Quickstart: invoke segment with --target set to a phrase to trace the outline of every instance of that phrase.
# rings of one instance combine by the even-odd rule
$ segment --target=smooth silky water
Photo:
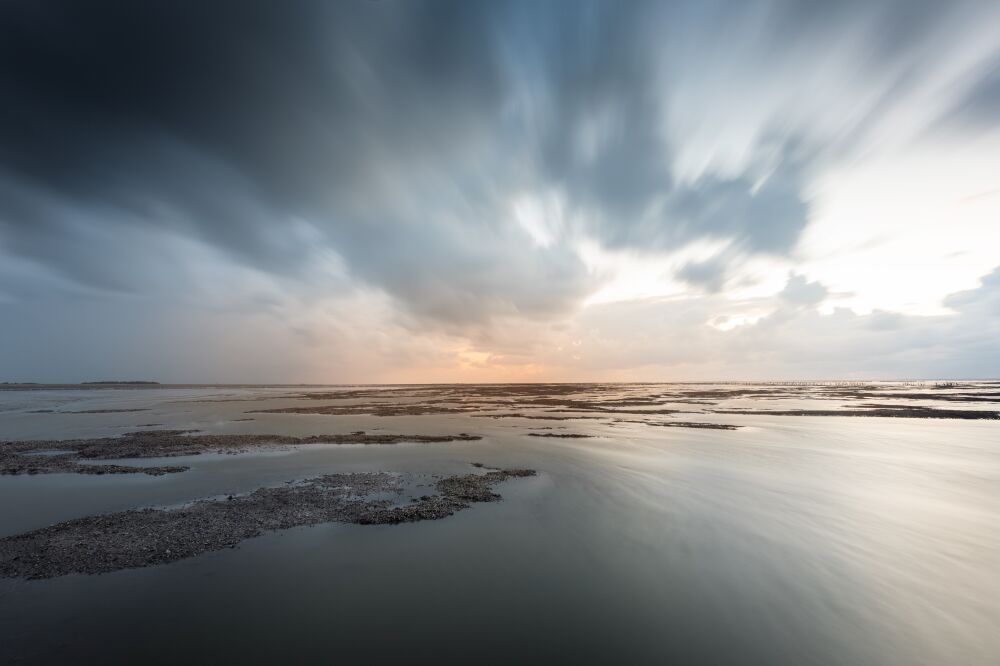
[[[0,580],[0,662],[369,662],[856,664],[1000,664],[1000,421],[721,415],[697,418],[744,426],[734,431],[652,427],[637,423],[476,418],[468,414],[384,417],[245,413],[280,403],[275,389],[144,389],[140,390],[0,392],[0,440],[109,436],[152,423],[211,432],[307,434],[350,432],[477,433],[482,441],[382,446],[317,446],[277,452],[168,459],[192,470],[163,477],[55,475],[0,477],[0,537],[68,519],[140,506],[164,506],[336,471],[466,473],[471,462],[536,469],[539,476],[501,483],[502,503],[479,504],[443,520],[384,526],[322,525],[266,534],[232,548],[165,565],[95,576],[71,575],[42,581]],[[539,426],[596,436],[587,440],[526,437]],[[141,408],[149,411],[94,414],[32,413],[47,409]],[[241,402],[193,402],[212,398],[240,398]]]

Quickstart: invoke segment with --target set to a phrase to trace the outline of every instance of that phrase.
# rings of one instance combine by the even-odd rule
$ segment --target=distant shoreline
[[[358,386],[358,384],[233,384],[218,383],[198,384],[165,384],[157,382],[105,382],[60,383],[36,383],[32,382],[16,383],[0,383],[0,391],[33,390],[81,390],[120,389],[168,389],[191,388],[282,388],[330,386]],[[371,386],[379,386],[377,383]]]
[[[161,383],[157,381],[139,380],[105,380],[101,381],[95,381],[81,382],[82,385],[158,385]]]
[[[607,386],[702,385],[710,386],[733,385],[819,386],[823,385],[860,386],[875,384],[921,385],[931,383],[944,384],[971,383],[1000,385],[1000,378],[965,379],[947,378],[925,379],[882,379],[860,380],[849,379],[811,380],[729,380],[717,381],[607,382],[603,381],[581,382],[475,382],[371,383],[358,382],[348,383],[181,383],[175,384],[152,381],[95,381],[75,383],[6,382],[0,382],[0,391],[43,390],[149,389],[239,388],[305,388],[328,387],[392,387],[405,388],[409,387],[452,386],[574,386],[589,387],[602,385]]]

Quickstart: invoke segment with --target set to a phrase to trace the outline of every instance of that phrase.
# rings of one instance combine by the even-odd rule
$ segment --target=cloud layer
[[[0,333],[1,378],[85,379],[104,374],[189,378],[251,381],[475,378],[644,372],[677,379],[670,367],[729,364],[751,374],[773,338],[816,335],[826,321],[864,328],[883,315],[832,309],[856,290],[816,252],[811,237],[849,220],[823,217],[837,195],[829,176],[873,155],[895,155],[934,141],[980,146],[979,175],[987,172],[1000,123],[998,49],[989,28],[999,11],[981,3],[817,3],[403,2],[34,2],[15,0],[0,8],[0,305],[6,325]],[[896,325],[928,336],[959,316],[982,330],[995,325],[995,311],[968,294],[948,297],[933,325],[899,305]],[[555,352],[602,312],[619,312],[621,330],[601,342],[600,363]],[[209,350],[237,349],[266,363],[228,353],[188,361],[162,329],[185,331]],[[1000,259],[980,250],[951,283],[969,288]],[[828,375],[864,371],[866,362],[838,357],[822,367]],[[611,284],[628,285],[617,303],[593,306],[593,296]],[[998,208],[987,189],[974,220],[988,219]],[[640,262],[655,279],[640,289],[629,274]],[[759,367],[777,376],[787,372],[780,354]],[[967,344],[995,360],[995,349],[978,339]],[[663,356],[656,345],[686,350]],[[973,294],[990,293],[992,276]],[[643,330],[648,347],[630,340]]]

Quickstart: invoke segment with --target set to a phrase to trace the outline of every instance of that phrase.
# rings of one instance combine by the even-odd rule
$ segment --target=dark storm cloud
[[[556,188],[585,222],[582,230],[607,246],[666,252],[702,238],[730,241],[736,254],[791,253],[810,215],[803,189],[812,158],[796,154],[788,137],[778,138],[777,159],[740,173],[710,174],[682,184],[671,169],[674,148],[662,130],[673,76],[711,54],[683,35],[694,32],[711,44],[762,27],[763,52],[780,55],[782,41],[800,41],[824,26],[849,24],[858,13],[876,13],[869,26],[893,26],[881,41],[884,59],[895,58],[919,41],[931,13],[910,3],[880,5],[736,4],[427,2],[115,1],[7,0],[0,9],[0,251],[40,264],[84,285],[113,290],[139,289],[135,274],[169,267],[145,265],[150,247],[162,233],[207,244],[235,260],[271,273],[294,276],[325,248],[340,254],[352,275],[383,288],[422,317],[457,324],[507,313],[539,318],[572,308],[593,286],[581,261],[566,244],[536,245],[510,220],[510,199],[520,193]],[[695,47],[684,54],[673,42]]]
[[[952,117],[973,125],[977,127],[1000,127],[1000,58],[978,75],[971,88],[955,107]]]
[[[678,278],[692,285],[704,289],[712,294],[721,290],[726,279],[727,263],[724,257],[717,256],[706,260],[689,262],[683,265],[677,273]]]
[[[541,74],[541,120],[544,128],[538,146],[542,165],[551,181],[567,188],[573,200],[600,207],[605,212],[626,223],[641,216],[651,197],[673,186],[668,157],[659,126],[663,111],[653,80],[650,33],[642,27],[640,12],[621,10],[609,4],[589,4],[580,13],[565,10],[543,35],[536,35],[536,44],[542,44],[538,58],[527,62]]]
[[[750,252],[788,253],[808,221],[808,208],[800,191],[804,162],[782,163],[758,190],[759,173],[726,178],[709,174],[691,184],[677,184],[671,165],[672,147],[663,131],[671,75],[660,61],[676,55],[661,46],[684,31],[673,26],[680,22],[705,27],[710,34],[720,26],[703,23],[728,18],[718,10],[679,9],[666,13],[662,4],[639,9],[630,3],[626,12],[612,2],[586,5],[587,11],[568,13],[555,23],[556,29],[536,37],[536,43],[546,44],[543,55],[526,62],[541,73],[541,119],[540,162],[547,178],[566,190],[572,203],[591,215],[588,230],[610,247],[660,251],[674,249],[699,238],[729,239]]]
[[[494,111],[498,101],[495,70],[482,51],[488,47],[468,42],[483,30],[484,13],[463,11],[461,3],[423,13],[377,3],[167,2],[23,3],[6,3],[0,37],[0,84],[5,92],[0,131],[3,165],[12,173],[84,203],[108,203],[153,219],[151,208],[163,202],[199,219],[216,241],[252,245],[245,235],[253,223],[242,209],[250,191],[263,201],[246,201],[279,225],[282,215],[315,213],[365,181],[372,159],[393,157],[444,142],[474,114]],[[391,148],[391,154],[376,155],[380,144]]]
[[[784,167],[780,170],[768,176],[760,187],[749,177],[730,179],[707,177],[698,181],[695,186],[679,190],[669,201],[664,215],[675,223],[674,237],[685,240],[701,237],[730,238],[753,252],[784,254],[791,250],[807,222],[808,208],[802,193],[802,178],[795,167]]]
[[[175,140],[223,157],[274,200],[294,207],[332,185],[343,186],[364,165],[352,158],[372,139],[402,142],[393,148],[407,150],[416,141],[443,140],[473,114],[494,110],[499,100],[496,72],[488,53],[486,13],[463,3],[437,3],[423,12],[398,3],[250,2],[184,2],[6,3],[0,52],[5,63],[2,82],[6,95],[2,129],[5,161],[16,170],[79,195],[108,188],[108,172],[142,165],[148,147],[135,141]]]
[[[490,6],[459,2],[425,5],[365,2],[183,2],[6,3],[0,23],[0,82],[5,102],[0,110],[0,177],[8,190],[24,189],[28,194],[5,198],[0,211],[4,247],[96,286],[115,286],[114,259],[125,254],[72,232],[91,211],[89,224],[167,229],[208,243],[259,269],[293,273],[313,248],[282,238],[296,220],[307,220],[318,229],[319,242],[332,245],[360,274],[424,306],[412,283],[461,284],[462,276],[449,271],[449,261],[468,257],[450,236],[452,229],[433,226],[437,192],[429,191],[407,211],[386,204],[386,180],[407,180],[420,171],[465,166],[460,155],[473,136],[493,130],[503,97],[491,39]],[[545,268],[558,279],[583,273],[579,263],[560,261]],[[488,263],[504,262],[503,252],[494,247],[479,257]],[[495,221],[466,219],[468,226],[490,227]],[[524,293],[515,280],[509,298],[515,301]],[[119,264],[125,281],[132,267]],[[466,283],[476,293],[477,277]],[[412,272],[412,282],[396,276]]]

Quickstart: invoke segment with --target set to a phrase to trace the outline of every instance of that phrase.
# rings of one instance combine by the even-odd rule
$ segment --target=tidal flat
[[[331,654],[347,662],[626,663],[994,664],[1000,661],[1000,390],[990,382],[827,382],[770,384],[588,384],[332,386],[7,385],[0,394],[0,662],[25,663],[328,661]]]

